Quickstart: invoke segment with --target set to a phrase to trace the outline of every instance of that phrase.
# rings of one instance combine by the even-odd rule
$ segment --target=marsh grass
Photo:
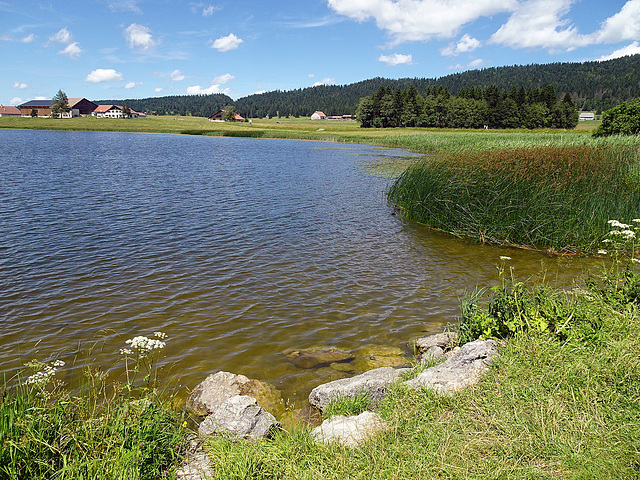
[[[389,200],[402,209],[404,218],[462,236],[476,238],[481,242],[521,246],[575,253],[594,253],[607,232],[606,221],[612,218],[631,219],[640,203],[640,184],[638,180],[640,161],[637,147],[632,144],[619,143],[611,145],[546,146],[453,153],[436,156],[408,168],[388,190]]]

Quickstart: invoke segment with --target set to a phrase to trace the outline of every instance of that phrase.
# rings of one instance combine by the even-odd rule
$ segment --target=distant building
[[[142,113],[134,111],[133,109],[129,109],[129,114],[125,115],[124,111],[124,107],[119,105],[98,105],[96,109],[90,115],[100,118],[133,118],[146,117],[146,115]]]
[[[311,120],[323,120],[327,118],[325,114],[323,112],[319,111],[315,111],[311,116]]]
[[[63,113],[59,116],[63,118],[77,117],[83,115],[90,115],[99,106],[85,98],[68,98],[69,112]],[[31,116],[33,110],[35,110],[38,117],[47,117],[51,115],[51,108],[53,104],[53,100],[33,100],[20,105],[19,108],[22,116]]]
[[[85,98],[68,98],[68,104],[71,109],[72,116],[75,117],[83,115],[91,115],[94,110],[99,106]]]
[[[208,117],[210,121],[223,121],[223,115],[228,112],[227,111],[223,109],[218,111],[209,117]],[[246,119],[243,117],[236,113],[233,121],[242,122]]]
[[[31,116],[32,112],[35,110],[36,115],[39,117],[47,117],[51,115],[51,108],[54,100],[32,100],[18,106],[21,112],[22,116]]]
[[[579,119],[580,121],[595,120],[595,114],[591,112],[582,112],[581,114],[580,112]]]
[[[355,118],[355,116],[351,115],[340,115],[336,116],[330,116],[326,118],[329,120],[351,120]]]
[[[22,114],[20,109],[14,106],[6,106],[0,105],[0,117],[5,117],[9,116],[16,117],[20,117]]]

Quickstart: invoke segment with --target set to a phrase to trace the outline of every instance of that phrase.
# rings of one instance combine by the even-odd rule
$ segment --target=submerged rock
[[[383,367],[377,369],[371,370],[359,375],[349,378],[340,379],[315,387],[311,392],[309,396],[309,402],[315,407],[322,411],[332,401],[341,398],[354,398],[363,393],[368,394],[371,408],[376,406],[385,395],[389,385],[400,378],[401,374],[409,369],[395,369],[391,367]]]
[[[202,416],[212,413],[216,407],[235,395],[246,395],[255,399],[264,408],[277,415],[284,411],[284,402],[280,393],[275,387],[267,383],[241,375],[237,375],[229,372],[220,371],[208,376],[204,381],[197,385],[188,397],[186,403],[187,409],[196,414]]]
[[[281,418],[281,422],[284,429],[291,431],[307,427],[315,427],[320,425],[323,421],[322,416],[319,410],[311,406],[306,406],[291,411],[287,411]]]
[[[386,427],[384,420],[377,414],[365,410],[361,415],[345,417],[347,416],[337,415],[323,422],[322,425],[312,430],[311,434],[317,443],[327,443],[338,442],[346,446],[353,447],[366,440]]]
[[[300,368],[306,369],[327,366],[333,363],[344,362],[350,362],[355,358],[352,353],[346,351],[335,349],[289,349],[282,352],[292,364]]]
[[[406,386],[417,388],[425,387],[438,393],[449,394],[476,383],[480,378],[481,374],[488,370],[490,364],[498,354],[497,343],[492,340],[477,340],[466,344],[443,363],[423,371],[414,379],[404,382]]]
[[[199,434],[205,436],[216,434],[221,434],[232,440],[245,439],[255,441],[270,436],[274,430],[280,428],[280,424],[276,421],[275,417],[260,407],[254,398],[244,395],[236,395],[226,400],[218,406],[214,410],[199,426]]]
[[[355,365],[357,371],[366,371],[383,367],[402,367],[410,365],[410,361],[405,352],[402,348],[390,346],[377,345],[370,346],[360,349],[356,352],[356,358]]]

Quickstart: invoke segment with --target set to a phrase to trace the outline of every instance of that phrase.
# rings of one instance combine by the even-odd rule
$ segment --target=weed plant
[[[20,378],[16,387],[9,387],[6,381],[0,405],[0,478],[14,480],[63,479],[154,479],[173,478],[172,471],[180,461],[185,450],[185,426],[183,415],[174,408],[170,400],[155,388],[154,353],[165,345],[159,337],[154,339],[140,336],[128,341],[128,347],[121,350],[127,362],[125,383],[108,384],[104,373],[86,367],[84,373],[84,381],[77,391],[69,392],[56,377],[57,371],[65,365],[61,361],[28,363],[33,372],[27,379]]]
[[[594,253],[607,232],[606,221],[611,218],[631,219],[640,203],[640,159],[637,148],[622,143],[612,145],[546,146],[444,154],[411,166],[393,183],[388,192],[389,200],[402,209],[405,218],[461,236],[476,238],[481,242],[522,246],[570,253]]]

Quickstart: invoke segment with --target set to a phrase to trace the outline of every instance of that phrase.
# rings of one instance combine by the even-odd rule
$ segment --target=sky
[[[93,101],[174,95],[224,93],[234,99],[261,92],[302,88],[323,84],[343,85],[376,77],[396,78],[413,77],[436,78],[462,71],[508,65],[595,61],[640,53],[640,0],[216,0],[212,1],[148,0],[60,0],[54,1],[0,0],[0,103],[15,106],[30,100],[52,98],[60,89],[71,98],[86,98]]]

